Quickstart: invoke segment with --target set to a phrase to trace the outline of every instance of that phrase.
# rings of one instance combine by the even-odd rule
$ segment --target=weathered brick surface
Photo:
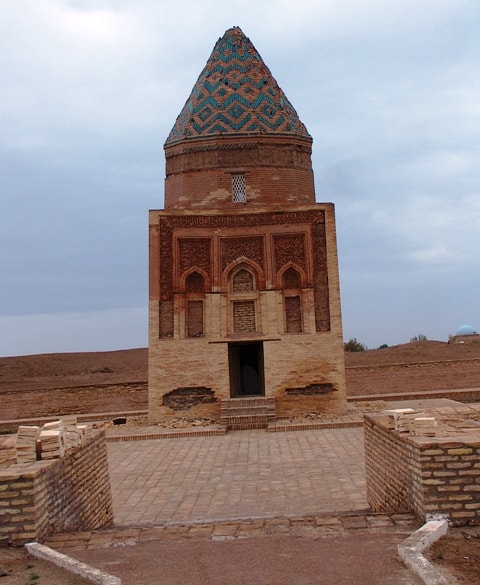
[[[247,301],[241,301],[233,302],[233,312],[234,332],[237,333],[256,332],[255,305],[254,301],[245,300]]]
[[[454,525],[480,525],[480,434],[459,434],[453,439],[447,436],[431,437],[417,437],[387,429],[385,416],[372,414],[364,416],[367,499],[374,512],[412,511],[422,519],[431,514],[447,514]]]
[[[231,365],[229,361],[229,343],[261,343],[263,348],[263,383],[265,395],[276,399],[278,416],[282,417],[310,412],[342,412],[346,410],[345,376],[334,211],[333,205],[327,203],[276,212],[266,209],[223,216],[193,213],[180,215],[162,211],[151,211],[149,342],[149,414],[153,423],[178,414],[165,407],[163,396],[178,389],[201,387],[211,389],[216,399],[209,404],[191,404],[183,415],[219,417],[218,400],[231,398]],[[205,286],[202,336],[189,337],[188,312],[185,308],[182,271],[191,269],[192,264],[205,274]],[[297,267],[296,276],[301,288],[293,311],[286,302],[284,274],[293,258]],[[187,238],[212,242],[199,247],[201,255],[180,256]],[[314,235],[318,222],[325,234],[325,241],[314,245]],[[311,392],[294,395],[286,390],[297,387],[310,388]],[[248,274],[242,272],[245,265],[254,278],[247,283]],[[166,301],[171,308],[165,313],[160,309]],[[330,391],[315,392],[328,386]],[[160,241],[167,247],[162,249]]]
[[[21,544],[33,540],[42,541],[51,533],[84,530],[90,530],[111,524],[113,517],[113,513],[105,437],[103,431],[80,446],[69,450],[65,456],[60,459],[26,464],[17,464],[0,469],[0,541],[9,541],[15,544]]]
[[[196,148],[188,151],[181,145],[166,148],[166,166],[165,207],[169,209],[207,209],[218,208],[234,210],[238,204],[232,202],[231,171],[241,168],[246,175],[246,188],[247,200],[262,205],[275,205],[281,202],[304,204],[310,204],[315,201],[314,196],[313,174],[310,161],[311,141],[300,138],[285,138],[269,136],[252,140],[234,137],[227,138],[222,137],[218,144],[207,138],[203,140],[196,140]]]

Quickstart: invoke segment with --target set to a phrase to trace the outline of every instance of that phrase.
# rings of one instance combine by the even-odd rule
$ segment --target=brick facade
[[[187,148],[177,145],[166,148],[166,168],[165,207],[171,209],[208,210],[220,206],[232,212],[238,204],[232,201],[232,174],[240,172],[246,179],[246,195],[248,201],[257,205],[274,205],[280,202],[307,204],[311,203],[314,190],[313,173],[310,162],[311,150],[311,140],[293,138],[277,138],[273,143],[271,138],[259,135],[252,138],[243,138],[240,143],[238,137],[222,137],[220,141],[212,142],[212,138],[196,139],[195,148]],[[210,158],[204,159],[207,152]],[[301,161],[297,162],[300,155]]]
[[[40,461],[28,464],[16,464],[0,468],[0,547],[3,540],[17,545],[36,540],[41,542],[50,534],[58,532],[72,532],[80,530],[92,530],[110,525],[113,520],[113,511],[108,467],[106,443],[104,432],[100,432],[80,446],[73,448],[62,458],[50,461]]]
[[[450,522],[455,525],[480,525],[480,431],[471,432],[471,425],[466,424],[467,432],[443,433],[435,437],[424,437],[401,433],[388,428],[387,416],[380,414],[365,415],[365,450],[367,499],[374,512],[413,512],[424,521],[427,516],[438,514],[448,515]],[[457,416],[461,418],[466,407],[457,407]],[[450,408],[447,415],[451,420],[455,415],[454,409]]]
[[[212,390],[216,401],[207,406],[203,403],[185,410],[184,415],[218,417],[218,401],[231,397],[232,360],[229,356],[229,344],[241,343],[261,344],[263,351],[263,385],[265,395],[277,397],[278,416],[288,416],[313,410],[342,412],[345,408],[345,373],[333,204],[317,204],[306,208],[273,213],[269,210],[231,215],[180,215],[167,211],[150,211],[151,248],[150,265],[149,411],[151,420],[158,421],[174,415],[164,404],[163,396],[176,389],[202,386]],[[210,242],[197,264],[191,265],[179,255],[183,247],[178,244],[188,236]],[[203,277],[202,304],[193,315],[185,283],[192,270]],[[286,391],[290,387],[317,387],[330,384],[330,393],[312,390],[310,396],[292,398]],[[315,236],[317,220],[322,223],[320,251]],[[282,245],[289,234],[293,243],[285,254]],[[292,290],[292,283],[300,286]]]
[[[150,210],[149,353],[149,414],[153,423],[180,413],[169,406],[171,396],[182,396],[186,405],[182,415],[219,417],[220,401],[250,395],[274,397],[279,417],[313,410],[343,412],[346,408],[344,363],[334,209],[332,203],[316,203],[311,160],[311,137],[249,40],[235,27],[220,39],[165,144],[166,167],[165,210]],[[300,386],[310,391],[294,395],[286,390]]]

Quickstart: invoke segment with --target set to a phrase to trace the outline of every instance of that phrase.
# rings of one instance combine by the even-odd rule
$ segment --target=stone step
[[[242,398],[238,398],[224,399],[220,401],[221,407],[228,406],[236,407],[235,406],[241,407],[256,406],[263,405],[267,405],[275,408],[275,397],[244,397]]]
[[[246,415],[232,416],[228,417],[226,421],[220,424],[225,424],[229,430],[241,430],[254,429],[267,428],[270,420],[267,416],[257,415],[250,416]]]
[[[267,407],[254,407],[232,408],[228,407],[221,410],[221,415],[230,415],[234,416],[243,415],[248,415],[263,414],[273,416],[275,419],[275,410]]]
[[[269,423],[276,420],[276,415],[275,398],[271,397],[251,397],[247,398],[237,398],[222,400],[220,404],[220,423],[230,429],[234,430],[247,429],[266,428]]]

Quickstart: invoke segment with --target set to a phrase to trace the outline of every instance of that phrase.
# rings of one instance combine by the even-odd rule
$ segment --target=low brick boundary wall
[[[365,414],[364,424],[367,500],[373,512],[407,512],[412,511],[422,520],[437,514],[448,515],[452,525],[480,525],[480,428],[477,432],[434,437],[421,437],[398,432],[388,428],[388,417],[384,414]]]
[[[473,388],[462,388],[418,391],[414,392],[388,392],[373,394],[363,394],[359,395],[351,394],[347,394],[347,402],[351,403],[354,402],[394,401],[417,400],[437,399],[442,398],[448,399],[463,403],[475,403],[480,402],[480,386]]]
[[[50,533],[89,530],[111,525],[113,520],[113,510],[105,436],[105,432],[100,432],[83,444],[70,450],[61,459],[24,464],[15,464],[8,467],[0,468],[0,542],[7,541],[15,545],[20,545],[32,540],[43,541]]]

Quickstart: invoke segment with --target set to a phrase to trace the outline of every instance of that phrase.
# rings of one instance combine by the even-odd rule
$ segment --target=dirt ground
[[[437,341],[425,341],[405,344],[382,349],[346,353],[346,375],[348,395],[400,393],[439,390],[454,388],[463,388],[478,387],[480,382],[480,343],[462,344],[453,344]]]
[[[143,348],[110,352],[38,355],[0,358],[0,420],[66,414],[72,412],[119,412],[125,410],[147,410],[147,350]],[[425,341],[376,350],[346,354],[347,394],[351,396],[401,392],[416,392],[440,389],[478,387],[480,379],[480,343],[459,345],[436,341]],[[445,567],[464,585],[480,585],[480,526],[478,529],[452,530],[429,550],[428,556],[436,565]],[[37,583],[47,585],[85,585],[86,581],[31,557],[22,549],[0,549],[0,565],[8,574],[0,578],[0,585],[21,585]]]
[[[451,582],[463,585],[480,585],[480,527],[475,528],[451,529],[447,535],[435,543],[425,554],[430,561],[444,572],[445,576],[451,576]],[[23,549],[0,548],[0,585],[88,585],[89,581],[31,556]],[[372,555],[366,555],[363,548],[366,544],[365,536],[356,544],[355,538],[351,536],[346,541],[348,552],[344,549],[341,538],[336,538],[334,548],[340,551],[343,560],[350,559],[351,577],[356,570],[356,577],[368,575],[369,565],[367,561]],[[192,544],[177,545],[170,543],[168,553],[169,566],[168,578],[174,583],[181,564],[181,571],[188,572],[188,563],[181,561],[192,554]],[[315,545],[313,540],[309,543],[303,539],[301,543],[297,541],[290,547],[287,540],[283,546],[292,556],[301,555],[303,548],[319,546],[317,554],[325,548],[333,547],[332,543],[326,542],[322,545]],[[396,555],[393,549],[388,551],[390,571],[394,570],[399,573],[391,576],[394,582],[399,584],[401,573],[400,565],[392,562]],[[270,549],[271,556],[276,557],[279,553],[276,547],[270,548],[271,542],[263,542],[253,539],[255,548],[263,547],[266,555]],[[268,569],[265,582],[269,584],[276,563],[266,563],[264,558],[262,565],[264,572]],[[344,567],[334,569],[332,564],[328,562],[329,570],[340,574],[335,574],[335,583],[345,583],[342,579]],[[100,568],[106,563],[102,561],[102,550],[99,550],[95,565]],[[134,547],[124,552],[133,554],[132,559],[123,559],[128,564],[135,560],[136,551]],[[225,576],[224,571],[210,566],[209,572]],[[208,549],[203,556],[202,565],[208,564]],[[206,547],[218,545],[218,543],[202,543],[195,545]],[[193,583],[196,569],[192,566],[190,570]],[[199,562],[201,554],[197,551],[194,561]],[[301,564],[303,572],[308,574],[309,568]],[[351,557],[361,556],[353,564]],[[373,554],[377,567],[380,559]],[[114,566],[113,571],[118,573],[120,567]],[[336,552],[329,549],[329,558]],[[76,556],[81,559],[81,553],[77,551]],[[148,557],[148,550],[141,553]],[[319,568],[315,567],[310,570],[316,572]],[[7,574],[2,577],[2,568]],[[240,582],[245,583],[246,575]],[[256,573],[256,583],[260,582]],[[320,583],[318,576],[314,582]],[[223,578],[217,576],[221,583]],[[384,538],[380,537],[383,545]],[[140,567],[136,572],[141,573]]]
[[[73,555],[100,568],[107,569],[122,579],[123,585],[176,585],[180,584],[219,585],[330,585],[423,585],[422,581],[397,559],[397,545],[404,536],[397,533],[381,534],[345,535],[341,537],[330,536],[316,539],[276,535],[247,538],[231,541],[186,540],[173,542],[151,542],[123,548],[121,552],[110,549],[98,549],[86,551],[73,551]]]
[[[0,397],[1,403],[0,416],[2,420],[89,412],[93,413],[129,410],[147,410],[147,349],[141,348],[122,351],[49,354],[0,358]]]
[[[446,536],[435,543],[426,551],[425,556],[435,565],[442,569],[442,571],[446,569],[458,582],[464,585],[480,585],[480,527],[459,529],[461,528],[450,529]]]
[[[0,547],[0,585],[91,585],[91,582],[71,573],[63,570],[42,560],[34,558],[24,548],[4,548]]]

